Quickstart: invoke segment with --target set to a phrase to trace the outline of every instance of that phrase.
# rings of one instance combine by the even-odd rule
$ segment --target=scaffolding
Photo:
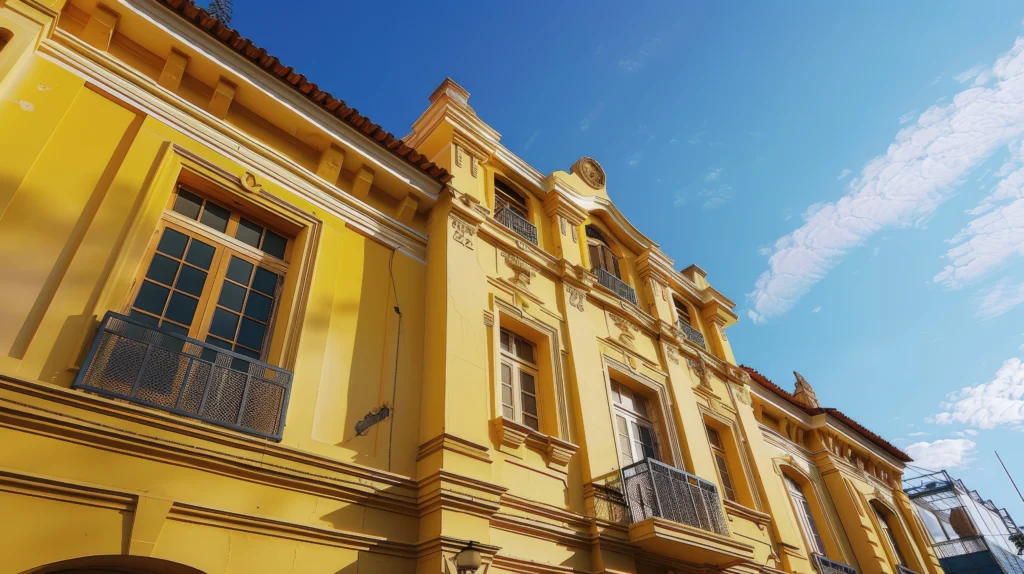
[[[1024,559],[1020,556],[1011,538],[1022,534],[1007,511],[998,507],[989,500],[983,499],[977,491],[968,489],[961,480],[952,478],[945,470],[904,480],[904,490],[916,507],[918,515],[932,539],[933,546],[943,568],[947,574],[1024,574]]]

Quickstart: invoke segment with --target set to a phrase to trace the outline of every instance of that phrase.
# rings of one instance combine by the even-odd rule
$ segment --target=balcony
[[[293,373],[188,337],[165,332],[123,315],[108,313],[104,319],[73,387],[151,407],[251,434],[280,441]]]
[[[636,294],[634,289],[622,280],[602,268],[594,268],[593,272],[597,275],[599,284],[615,293],[619,297],[635,305],[638,305]]]
[[[897,565],[897,573],[900,574],[918,574],[918,573],[906,567],[901,565]]]
[[[724,566],[743,559],[753,559],[753,547],[729,538],[726,519],[716,485],[653,459],[647,459],[621,469],[622,490],[632,524],[629,529],[630,542],[650,552],[696,563]]]
[[[704,336],[700,331],[689,324],[681,320],[677,321],[677,325],[683,333],[687,340],[706,350],[706,344]]]
[[[959,538],[936,544],[933,547],[936,554],[939,559],[952,558],[982,552],[987,552],[989,549],[985,541],[983,536],[972,536],[974,537]]]
[[[858,574],[855,568],[846,564],[832,560],[821,554],[816,553],[812,553],[811,557],[813,565],[819,574]]]
[[[495,218],[504,226],[523,238],[535,245],[538,245],[538,239],[537,228],[519,213],[512,209],[501,206],[495,211]]]

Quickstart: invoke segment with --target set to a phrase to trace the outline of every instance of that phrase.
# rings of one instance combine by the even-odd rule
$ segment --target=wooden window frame
[[[651,408],[657,408],[656,399],[649,398],[612,379],[610,385],[613,410],[613,421],[616,440],[616,447],[619,452],[620,461],[623,467],[639,462],[649,457],[662,462],[664,458],[662,453],[656,424],[650,417]],[[644,449],[644,442],[640,433],[640,429],[646,429],[650,434],[652,442],[650,446],[651,454],[645,454]],[[643,412],[630,407],[621,398],[628,395],[630,404],[636,404],[636,399],[640,398],[643,402],[644,406]],[[615,399],[620,396],[620,401]],[[622,433],[624,427],[626,432]]]
[[[529,221],[529,202],[526,196],[521,193],[512,186],[496,176],[494,177],[494,204],[495,214],[502,207],[511,209],[523,218]]]
[[[600,268],[613,275],[619,279],[625,281],[622,276],[619,259],[612,250],[610,245],[601,232],[591,224],[586,226],[587,245],[588,249],[588,255],[592,269]]]
[[[503,395],[499,394],[499,404],[502,410],[502,416],[540,432],[541,424],[541,401],[539,389],[540,380],[537,359],[538,346],[531,341],[506,328],[501,328],[499,335],[499,350],[500,356],[499,373],[499,393],[505,385],[511,386],[512,405],[505,403]],[[530,413],[523,409],[524,395],[532,396],[537,412]],[[528,345],[531,349],[531,353],[534,361],[530,362],[518,354],[519,345]],[[523,388],[522,381],[523,373],[533,378],[534,391],[530,393]],[[509,350],[502,348],[500,336],[508,334]],[[510,380],[507,384],[502,378],[502,370],[506,366],[510,372]],[[535,425],[527,422],[527,418],[534,418]],[[506,407],[512,410],[511,417],[505,412]]]
[[[783,479],[785,483],[801,530],[810,550],[826,556],[825,542],[814,518],[810,500],[803,491],[804,486],[788,475],[783,474]]]
[[[254,265],[253,274],[256,267],[261,267],[278,275],[279,279],[277,283],[262,345],[257,361],[268,362],[281,302],[283,285],[287,280],[291,265],[288,261],[294,248],[296,237],[282,230],[238,203],[228,206],[219,195],[200,191],[179,181],[167,198],[154,233],[145,251],[126,301],[121,310],[126,315],[133,310],[136,300],[166,229],[171,229],[213,245],[216,250],[187,336],[203,342],[208,338],[213,315],[217,308],[226,277],[227,269],[232,257],[237,257]],[[208,200],[229,211],[229,218],[225,231],[221,232],[174,210],[175,203],[182,189],[203,199],[203,207]],[[240,221],[243,217],[283,236],[287,241],[284,261],[234,237]],[[232,345],[237,342],[243,312],[237,312],[239,319]]]
[[[728,464],[728,459],[724,443],[721,436],[721,432],[709,425],[705,424],[706,431],[718,474],[723,493],[726,499],[733,502],[738,502],[734,480]]]
[[[675,309],[677,323],[684,323],[689,326],[693,326],[692,316],[689,305],[677,297],[673,297],[674,311]]]
[[[889,546],[889,550],[897,565],[905,567],[909,567],[906,559],[900,547],[898,539],[889,521],[889,516],[884,512],[878,508],[878,503],[872,501],[869,505],[874,513],[879,525],[881,532],[880,538]]]

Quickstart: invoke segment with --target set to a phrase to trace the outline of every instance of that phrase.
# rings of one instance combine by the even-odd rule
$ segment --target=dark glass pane
[[[234,256],[232,256],[226,275],[231,280],[244,285],[248,285],[253,269],[253,264]]]
[[[139,309],[157,315],[162,315],[164,306],[170,291],[169,289],[148,281],[144,281],[137,295],[134,306]]]
[[[200,218],[200,222],[218,231],[222,232],[226,231],[227,226],[230,215],[230,211],[214,203],[207,201]]]
[[[165,228],[157,248],[157,251],[161,252],[176,258],[180,259],[184,253],[189,237],[184,234],[169,228]]]
[[[534,430],[539,430],[539,423],[538,418],[524,413],[522,423]]]
[[[206,340],[207,343],[226,350],[231,350],[232,345],[228,342],[224,341],[211,336],[208,336]]]
[[[201,296],[207,275],[206,272],[188,266],[184,266],[179,275],[175,287],[180,290],[196,296]]]
[[[280,259],[284,259],[287,242],[286,238],[267,229],[262,245],[262,250],[266,253]]]
[[[504,405],[512,405],[513,399],[513,390],[511,386],[507,385],[502,385],[502,401]]]
[[[174,260],[159,254],[155,253],[146,276],[149,279],[168,285],[172,285],[180,263]]]
[[[536,394],[535,387],[535,383],[533,375],[520,371],[520,379],[522,390],[527,393]]]
[[[206,270],[209,270],[215,251],[214,247],[197,240],[193,239],[189,248],[185,260],[191,264]]]
[[[198,196],[180,188],[174,204],[173,210],[194,220],[198,219],[203,200]]]
[[[249,366],[250,362],[246,360],[239,358],[233,358],[231,364],[231,369],[242,372],[247,373]]]
[[[250,292],[248,300],[245,307],[245,315],[263,322],[268,322],[272,306],[272,299],[259,294],[255,292]]]
[[[235,237],[241,241],[258,249],[263,231],[263,227],[242,217],[239,222]]]
[[[219,305],[226,307],[235,311],[241,312],[243,303],[245,297],[246,289],[228,281],[224,281],[218,302]]]
[[[167,307],[165,317],[175,322],[187,325],[191,325],[197,306],[199,300],[179,292],[174,292]]]
[[[535,363],[534,354],[534,350],[533,345],[520,338],[516,338],[517,354],[523,360],[531,363]]]
[[[262,324],[247,318],[243,318],[241,324],[238,334],[237,342],[249,348],[258,349],[262,348],[266,327]]]
[[[522,408],[524,412],[529,414],[536,415],[537,413],[537,409],[536,398],[532,396],[528,395],[524,393],[521,398],[522,398]]]
[[[509,351],[510,349],[510,334],[506,331],[502,330],[500,333],[500,345],[502,350]]]
[[[217,336],[230,340],[234,340],[235,334],[237,328],[239,316],[218,307],[215,311],[210,327],[210,333]]]
[[[236,345],[235,350],[236,353],[259,360],[261,354],[257,351]]]
[[[129,314],[129,318],[130,317],[148,325],[157,326],[159,322],[158,318],[142,313],[136,310],[132,310]]]
[[[260,292],[270,296],[274,295],[278,279],[278,275],[261,267],[258,267],[252,283],[252,288]]]
[[[204,348],[201,352],[200,357],[202,360],[207,361],[212,363],[216,361],[217,352],[213,349],[208,348]],[[208,338],[207,341],[212,343],[212,340]]]
[[[188,336],[188,329],[167,321],[163,321],[161,327],[162,330],[173,333],[185,336]],[[168,338],[164,338],[166,343],[160,346],[166,347],[171,346],[175,346],[177,351],[181,351],[183,341],[176,339]]]

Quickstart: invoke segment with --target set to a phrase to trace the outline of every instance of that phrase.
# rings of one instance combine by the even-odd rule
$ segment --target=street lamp
[[[459,574],[474,574],[480,567],[482,563],[481,553],[473,547],[474,542],[470,541],[467,546],[456,555],[455,560],[456,569]]]

